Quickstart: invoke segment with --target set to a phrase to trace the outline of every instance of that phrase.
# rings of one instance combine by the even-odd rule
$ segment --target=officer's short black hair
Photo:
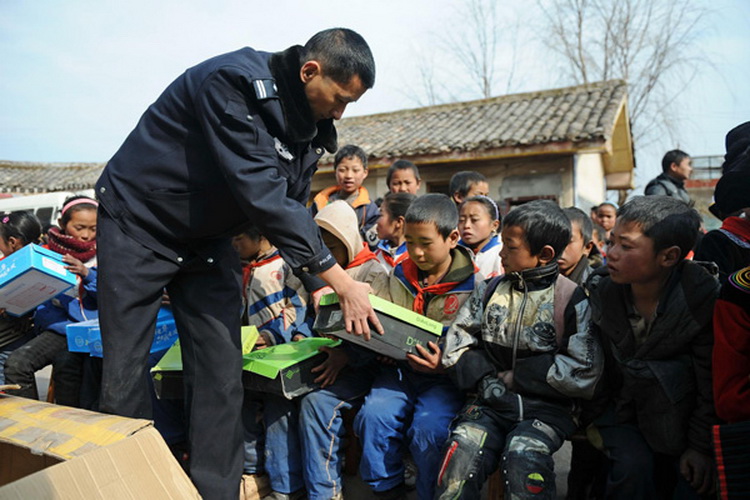
[[[555,257],[560,256],[571,240],[571,224],[561,208],[555,203],[549,200],[533,200],[517,207],[510,211],[503,219],[503,228],[514,226],[523,229],[531,255],[539,255],[545,245],[549,245],[554,249]]]
[[[474,171],[460,171],[452,176],[449,183],[449,192],[451,196],[455,195],[456,193],[463,198],[465,197],[473,185],[480,182],[487,182],[487,178],[481,173]]]
[[[667,151],[662,160],[662,169],[664,173],[670,172],[670,167],[672,163],[679,165],[684,158],[688,158],[689,156],[687,153],[678,149]]]
[[[372,88],[375,80],[375,63],[370,49],[364,38],[354,31],[344,28],[333,28],[316,33],[305,45],[305,55],[303,63],[313,60],[320,62],[324,73],[338,83],[344,85],[350,82],[354,76],[358,76],[366,89]]]
[[[405,214],[405,223],[435,223],[438,233],[446,240],[457,227],[459,214],[455,204],[447,195],[439,193],[429,193],[416,198],[411,204]]]
[[[681,200],[668,196],[652,195],[650,196],[638,196],[631,199],[618,210],[617,217],[617,224],[634,223],[639,226],[644,235],[652,239],[655,253],[672,246],[679,246],[682,260],[695,245],[699,233],[701,220],[697,211]]]
[[[354,145],[348,144],[339,149],[336,154],[334,160],[334,168],[338,166],[341,161],[346,158],[359,158],[365,170],[368,168],[367,156],[363,149],[358,146]]]
[[[584,245],[586,245],[592,240],[593,224],[590,217],[582,210],[576,207],[569,207],[562,210],[571,223],[577,223],[581,233]],[[572,232],[572,225],[571,230]]]
[[[390,186],[390,182],[394,173],[398,170],[412,170],[417,181],[421,180],[419,172],[417,165],[410,161],[401,159],[394,162],[389,168],[386,175],[386,186]]]

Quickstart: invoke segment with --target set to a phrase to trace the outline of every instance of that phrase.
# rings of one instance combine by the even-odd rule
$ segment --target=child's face
[[[493,220],[484,204],[476,202],[471,202],[462,204],[459,216],[458,230],[464,243],[470,246],[477,245],[489,239],[497,229],[499,225],[499,221]]]
[[[605,230],[610,231],[614,227],[616,219],[616,211],[614,207],[610,205],[604,205],[599,208],[597,213],[598,217],[598,222]]]
[[[387,202],[384,202],[381,206],[380,216],[379,217],[376,226],[378,237],[379,239],[392,241],[397,239],[399,225],[398,220],[393,220],[387,209]]]
[[[428,272],[442,270],[450,263],[450,250],[456,247],[459,237],[458,231],[454,230],[446,239],[439,233],[435,223],[405,223],[405,239],[410,259],[415,263],[420,270]]]
[[[85,242],[92,241],[96,239],[97,219],[97,214],[96,210],[90,209],[80,209],[72,212],[69,220],[66,225],[62,229],[65,234],[72,237],[77,240]]]
[[[13,253],[21,247],[23,246],[17,238],[11,237],[6,240],[0,235],[0,252],[3,256],[7,256]]]
[[[331,253],[336,261],[343,269],[349,264],[348,252],[343,242],[327,230],[321,228],[320,232],[324,243]]]
[[[403,192],[416,195],[422,181],[417,180],[414,172],[410,167],[405,169],[398,169],[394,171],[391,177],[389,188],[390,192],[397,193]]]
[[[347,194],[352,194],[358,190],[361,186],[368,174],[368,171],[363,165],[360,159],[356,157],[349,157],[341,160],[336,169],[336,180],[342,191]]]
[[[530,248],[525,236],[525,232],[520,226],[507,226],[502,228],[501,237],[503,244],[500,254],[503,267],[506,273],[515,272],[520,272],[524,270],[538,267],[545,264],[538,255],[536,256],[531,254]]]
[[[615,225],[610,237],[611,242],[607,254],[607,265],[611,279],[616,283],[623,284],[635,284],[648,283],[660,278],[665,270],[658,262],[652,239],[644,235],[640,225],[634,222],[619,223]]]
[[[241,234],[233,237],[232,244],[241,259],[250,260],[256,257],[260,251],[261,247],[261,243],[260,239],[254,240],[245,234]]]
[[[559,267],[561,273],[566,276],[570,275],[573,270],[578,263],[584,256],[588,256],[592,242],[585,246],[579,222],[571,222],[572,234],[570,242],[566,247],[559,259],[557,260]]]

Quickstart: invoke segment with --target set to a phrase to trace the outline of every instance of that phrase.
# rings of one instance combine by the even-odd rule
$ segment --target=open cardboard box
[[[200,495],[173,456],[161,436],[149,421],[109,415],[0,394],[0,498],[5,500],[52,499],[100,499],[104,500],[135,499],[201,499]]]

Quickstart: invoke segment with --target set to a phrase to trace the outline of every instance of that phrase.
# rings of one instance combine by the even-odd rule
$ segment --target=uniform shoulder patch
[[[257,79],[252,81],[253,88],[255,92],[256,98],[259,100],[265,100],[277,97],[277,87],[274,79]]]

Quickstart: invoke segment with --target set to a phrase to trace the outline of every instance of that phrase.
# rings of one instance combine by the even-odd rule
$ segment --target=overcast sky
[[[417,60],[427,60],[437,67],[450,66],[450,58],[436,42],[457,23],[461,0],[349,0],[345,1],[169,0],[0,0],[0,159],[22,161],[106,161],[115,152],[146,108],[181,71],[207,58],[248,45],[258,49],[274,51],[305,42],[314,32],[337,25],[351,28],[363,35],[373,49],[378,71],[375,88],[347,110],[347,115],[375,113],[419,106],[413,95],[419,84]],[[732,126],[750,119],[750,0],[704,0],[711,12],[700,35],[700,45],[714,64],[693,81],[679,102],[679,136],[675,142],[666,137],[639,151],[639,178],[647,179],[657,173],[661,152],[678,146],[693,155],[724,154],[723,137]],[[532,41],[521,47],[501,47],[496,94],[505,94],[511,49],[516,52],[511,92],[541,90],[570,84],[547,60],[542,64],[541,45]],[[531,1],[498,1],[498,12],[509,22],[538,35],[539,18]],[[478,98],[468,86],[464,93],[451,84],[458,98]],[[446,74],[459,78],[455,66]]]

